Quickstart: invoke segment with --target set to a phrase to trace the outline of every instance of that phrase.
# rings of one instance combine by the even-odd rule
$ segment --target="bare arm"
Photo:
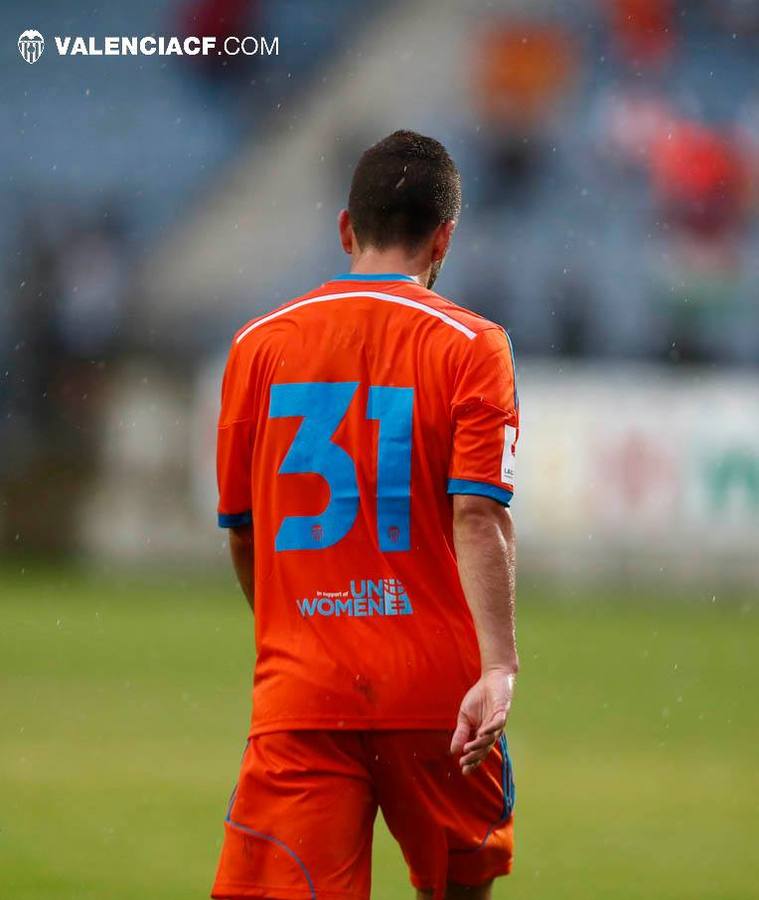
[[[253,563],[253,525],[229,528],[229,549],[235,571],[238,581],[252,611],[254,610]]]
[[[502,732],[510,709],[518,663],[515,636],[515,541],[513,523],[509,511],[491,499],[472,495],[455,495],[453,499],[454,508],[454,539],[461,582],[475,624],[481,659],[481,678],[464,696],[451,746],[451,753],[461,754],[461,766],[467,775],[483,760]]]

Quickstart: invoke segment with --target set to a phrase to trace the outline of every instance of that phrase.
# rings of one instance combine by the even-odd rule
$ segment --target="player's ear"
[[[433,237],[431,260],[434,263],[442,260],[448,251],[456,224],[455,220],[449,220],[442,223],[436,230]]]
[[[352,255],[354,240],[354,235],[349,212],[347,209],[342,209],[338,216],[338,227],[341,246],[348,255]]]

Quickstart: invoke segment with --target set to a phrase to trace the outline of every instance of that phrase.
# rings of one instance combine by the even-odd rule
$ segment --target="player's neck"
[[[390,248],[386,250],[380,250],[369,247],[359,254],[352,256],[351,273],[364,275],[373,274],[385,274],[394,273],[408,275],[416,279],[422,284],[426,284],[429,278],[430,264],[418,256],[410,256],[401,250]]]

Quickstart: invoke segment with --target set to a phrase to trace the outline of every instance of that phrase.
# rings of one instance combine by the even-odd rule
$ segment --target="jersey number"
[[[279,470],[280,474],[316,473],[327,481],[330,491],[330,500],[325,510],[317,516],[289,516],[283,520],[275,540],[275,550],[321,549],[334,545],[349,533],[358,515],[359,497],[354,459],[331,439],[345,415],[358,387],[359,382],[311,382],[272,385],[269,414],[271,418],[302,417],[301,424]],[[379,422],[377,473],[377,528],[380,549],[384,551],[405,551],[410,549],[410,494],[413,387],[370,386],[366,417]]]

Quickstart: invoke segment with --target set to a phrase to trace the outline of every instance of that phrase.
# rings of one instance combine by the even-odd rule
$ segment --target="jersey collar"
[[[370,282],[385,281],[405,281],[419,284],[416,278],[407,274],[399,273],[381,273],[377,274],[371,273],[343,273],[334,277],[332,281],[366,281]]]

